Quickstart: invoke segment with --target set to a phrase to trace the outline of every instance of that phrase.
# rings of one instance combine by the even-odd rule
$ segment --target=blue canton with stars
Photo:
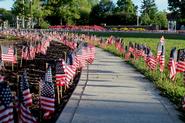
[[[4,105],[6,108],[9,107],[10,103],[14,102],[13,101],[13,99],[10,88],[7,84],[8,83],[3,83],[5,82],[1,83],[0,84],[0,98],[1,104],[0,105]]]

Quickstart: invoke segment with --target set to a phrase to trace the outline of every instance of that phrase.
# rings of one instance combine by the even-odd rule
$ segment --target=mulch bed
[[[13,71],[12,68],[12,64],[10,63],[5,63],[5,69],[0,71],[1,75],[5,75],[5,81],[9,83],[11,90],[15,93],[19,93],[19,80],[20,74],[21,76],[23,72],[26,68],[28,75],[28,80],[33,100],[33,104],[30,108],[32,113],[40,123],[53,123],[55,122],[65,106],[70,97],[74,90],[79,80],[81,72],[79,69],[73,81],[69,87],[70,88],[62,87],[62,96],[60,100],[61,104],[58,104],[57,96],[56,97],[55,113],[53,115],[50,119],[46,120],[43,119],[43,113],[40,109],[39,98],[39,83],[40,79],[44,77],[46,69],[46,63],[50,63],[52,67],[53,81],[55,81],[55,76],[54,78],[55,73],[55,69],[54,65],[58,59],[65,59],[65,54],[69,51],[71,51],[71,49],[61,43],[60,43],[53,41],[50,44],[50,46],[47,51],[46,55],[38,54],[36,55],[35,59],[31,60],[22,60],[22,66],[21,63],[21,54],[22,46],[25,45],[26,41],[22,40],[21,41],[1,42],[1,44],[12,44],[13,46],[17,48],[18,58],[17,62],[13,67]],[[56,85],[55,87],[55,91],[56,89]],[[15,116],[17,115],[15,112]],[[56,90],[56,94],[57,95],[57,94]]]

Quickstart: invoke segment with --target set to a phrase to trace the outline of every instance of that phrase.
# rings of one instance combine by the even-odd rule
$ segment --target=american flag
[[[148,49],[145,45],[142,46],[143,52],[143,54],[142,55],[145,62],[146,62],[148,52],[147,48]]]
[[[157,66],[157,61],[153,55],[150,49],[148,49],[148,54],[147,55],[146,62],[149,67],[151,70],[155,70]]]
[[[80,68],[80,56],[79,58],[76,54],[75,56],[74,60],[75,58],[74,63],[76,64],[74,64],[76,68],[76,69]]]
[[[76,72],[77,66],[77,62],[75,58],[75,54],[72,52],[68,52],[67,57],[67,66],[68,64],[71,68],[74,74]],[[88,53],[87,52],[87,54],[88,54]]]
[[[124,48],[124,44],[122,44],[119,49],[119,52],[123,54],[124,54],[125,50]]]
[[[132,42],[129,42],[129,50],[128,48],[129,52],[133,53],[134,51],[134,46]]]
[[[46,55],[47,47],[44,47],[43,43],[42,42],[40,49],[40,53],[43,53],[41,54]]]
[[[80,69],[83,65],[82,64],[82,48],[78,48],[80,49],[76,52],[76,58],[79,62],[79,67]]]
[[[30,107],[28,107],[23,104],[21,104],[20,107],[20,122],[23,123],[37,123],[37,120],[33,117],[29,108]]]
[[[52,81],[52,75],[51,68],[50,65],[45,75],[45,79],[46,80],[42,81],[41,86],[41,91],[40,100],[41,108],[45,111],[44,118],[47,119],[48,119],[49,116],[54,112],[55,108],[55,98],[54,83]]]
[[[41,42],[37,42],[36,49],[36,53],[40,53],[41,51]]]
[[[28,52],[29,48],[30,47],[24,46],[22,48],[22,56],[21,57],[26,60],[29,60],[29,52],[28,54],[29,50]]]
[[[129,52],[133,53],[134,52],[134,48],[133,47],[129,47]]]
[[[5,70],[4,62],[1,60],[0,61],[0,70]]]
[[[164,37],[162,36],[158,45],[157,52],[157,56],[156,60],[159,61],[160,68],[160,72],[163,72],[164,71],[165,63],[165,48],[164,41]]]
[[[65,69],[65,65],[64,61],[59,61],[61,62],[57,62],[56,65],[56,76],[55,74],[56,80],[56,85],[59,86],[64,86],[65,84],[65,77],[66,77],[64,69]]]
[[[157,60],[159,60],[162,52],[162,46],[164,46],[164,37],[162,36],[158,45],[157,52]]]
[[[113,43],[113,36],[111,36],[106,40],[108,41],[106,41],[108,45],[112,45]]]
[[[160,72],[163,72],[164,71],[165,63],[165,48],[163,44],[162,49],[162,51],[160,57],[159,58],[160,68]]]
[[[74,60],[74,55],[72,51],[70,51],[67,53],[66,62],[67,60],[67,64],[72,65]]]
[[[86,65],[86,61],[88,57],[87,51],[88,53],[87,48],[88,47],[82,47],[82,51],[81,62],[81,67],[85,67]]]
[[[95,47],[90,45],[91,46],[88,46],[89,51],[88,49],[89,53],[88,51],[88,57],[87,62],[91,64],[93,63],[95,56]]]
[[[24,122],[35,123],[37,122],[35,118],[32,115],[30,111],[29,106],[33,105],[32,104],[32,95],[31,95],[28,83],[28,79],[26,69],[23,73],[22,77],[21,75],[20,86],[20,96],[21,100],[20,109],[20,122]]]
[[[36,50],[35,48],[31,43],[29,47],[29,52],[30,60],[33,60],[35,58]]]
[[[72,68],[71,65],[67,65],[65,62],[65,67],[66,81],[67,83],[65,84],[69,85],[70,82],[73,78],[75,74],[75,72]]]
[[[122,45],[120,40],[116,40],[115,45],[115,46],[118,51],[120,49]]]
[[[128,51],[125,55],[125,60],[128,61],[130,59],[131,53],[129,52]]]
[[[184,49],[180,49],[178,50],[178,54],[177,61],[178,61],[176,70],[178,71],[176,72],[184,72],[185,70],[185,50]]]
[[[169,62],[168,66],[170,71],[170,79],[174,80],[175,79],[176,71],[176,65],[177,57],[177,53],[176,48],[174,48],[171,50]]]
[[[10,88],[9,87],[7,84],[7,83],[2,82],[1,84],[0,82],[0,122],[3,123],[12,123],[14,122],[13,113],[13,99]]]
[[[16,60],[15,51],[13,47],[1,46],[2,54],[1,55],[2,61],[16,62]]]
[[[135,48],[135,50],[134,55],[136,60],[138,60],[140,56],[141,57],[143,54],[143,50],[141,45],[137,44]]]
[[[0,83],[4,81],[4,76],[0,75]]]
[[[20,88],[22,100],[23,104],[27,107],[31,106],[32,104],[32,96],[30,92],[28,81],[28,78],[26,70],[22,73],[24,74],[21,76],[20,84]]]

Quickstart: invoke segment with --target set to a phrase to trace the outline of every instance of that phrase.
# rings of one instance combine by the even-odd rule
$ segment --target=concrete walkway
[[[87,81],[87,70],[83,70],[81,78],[78,85],[70,99],[59,118],[57,123],[181,123],[180,114],[175,110],[175,106],[163,97],[159,96],[159,91],[153,87],[152,82],[148,81],[144,76],[139,73],[133,68],[123,62],[123,60],[110,54],[105,52],[100,49],[96,49],[96,59],[93,65],[89,65],[89,76]]]

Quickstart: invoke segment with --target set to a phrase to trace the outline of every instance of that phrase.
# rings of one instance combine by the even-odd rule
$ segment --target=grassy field
[[[165,60],[165,65],[166,65],[164,73],[160,73],[159,69],[156,71],[151,71],[147,68],[145,63],[144,63],[143,59],[138,60],[133,63],[134,62],[127,62],[132,65],[139,71],[145,75],[148,79],[152,80],[155,84],[161,91],[163,95],[168,96],[170,100],[181,106],[182,97],[184,96],[185,91],[185,87],[183,81],[183,77],[182,73],[178,73],[178,74],[175,81],[171,81],[169,78],[169,72],[167,68],[167,65],[169,60],[170,52],[173,47],[176,47],[177,49],[181,48],[185,48],[185,41],[183,40],[177,39],[179,40],[170,39],[166,39],[165,42],[166,51]],[[129,41],[130,42],[142,44],[145,44],[151,48],[154,55],[156,56],[157,52],[157,45],[160,39],[152,38],[142,38],[126,37],[124,38],[124,42],[127,46]],[[115,48],[114,46],[110,46],[104,49],[107,51],[112,52],[112,53],[121,57],[123,57]]]
[[[155,33],[139,32],[101,32],[85,31],[71,31],[73,32],[81,34],[83,33],[84,34],[94,35],[99,36],[108,37],[112,35],[116,37],[124,37],[122,38],[126,37],[137,38],[139,37],[144,38],[154,38],[159,39],[162,35],[168,39],[183,40],[185,40],[185,35],[181,34],[167,33]]]

